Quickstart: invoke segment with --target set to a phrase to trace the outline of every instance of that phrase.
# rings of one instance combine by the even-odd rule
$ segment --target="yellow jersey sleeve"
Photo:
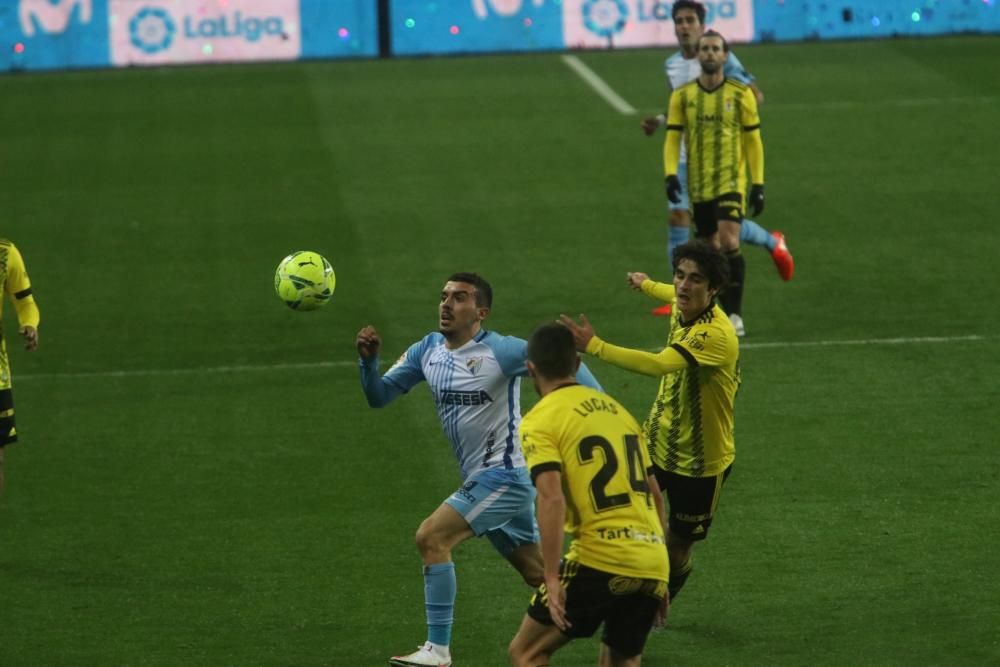
[[[664,149],[664,164],[665,176],[676,175],[679,167],[681,143],[685,122],[683,111],[683,99],[684,93],[678,90],[671,94],[668,111]]]
[[[675,289],[672,284],[662,283],[647,279],[640,286],[641,291],[646,295],[664,302],[672,302],[675,296]]]
[[[744,149],[751,176],[751,184],[764,184],[764,151],[760,128],[761,124],[756,99],[752,93],[743,95],[741,99],[741,122],[743,130],[743,137]]]
[[[552,433],[540,427],[539,420],[529,413],[522,420],[519,429],[522,450],[533,481],[538,474],[551,470],[562,470],[562,461],[557,440]]]
[[[668,373],[688,367],[690,362],[678,351],[669,346],[657,354],[618,346],[607,343],[595,335],[587,345],[586,352],[602,360],[624,369],[654,377],[660,377]]]
[[[37,328],[40,320],[40,314],[32,294],[30,280],[27,274],[23,259],[16,247],[11,243],[8,249],[8,263],[5,290],[12,298],[20,325]]]

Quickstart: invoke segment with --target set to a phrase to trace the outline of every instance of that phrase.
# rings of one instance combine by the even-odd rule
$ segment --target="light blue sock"
[[[457,592],[457,587],[454,562],[425,566],[423,570],[425,582],[425,600],[428,630],[428,641],[441,646],[449,646],[453,621],[454,604]]]
[[[668,258],[672,265],[673,250],[678,246],[685,243],[689,240],[689,227],[680,227],[670,226],[668,236],[668,246],[667,250]]]
[[[777,244],[776,240],[770,234],[766,229],[753,221],[748,219],[743,219],[740,226],[740,243],[766,247],[770,252],[774,250]]]

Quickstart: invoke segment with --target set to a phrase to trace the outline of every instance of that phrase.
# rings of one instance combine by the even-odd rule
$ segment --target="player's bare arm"
[[[641,291],[641,285],[645,280],[649,279],[648,275],[642,272],[629,272],[627,275],[627,284],[634,290]]]
[[[356,345],[359,355],[363,358],[372,358],[378,355],[381,343],[381,340],[375,328],[371,325],[367,325],[359,331],[356,337]]]
[[[565,500],[562,490],[562,477],[559,471],[545,471],[536,478],[536,487],[538,491],[537,512],[544,566],[544,578],[550,615],[553,621],[560,630],[567,631],[572,624],[566,619],[566,593],[559,576],[559,566],[564,542]]]
[[[641,127],[646,136],[652,136],[657,132],[658,128],[665,124],[665,117],[661,115],[650,117],[642,119],[641,123]]]
[[[750,88],[754,94],[758,106],[764,103],[764,94],[760,88],[758,87],[756,83],[751,82],[749,85]]]
[[[560,320],[573,334],[575,347],[578,351],[585,351],[589,342],[594,336],[595,332],[585,315],[581,314],[579,324],[571,318],[561,313]]]
[[[20,328],[19,332],[25,340],[25,349],[29,351],[34,351],[38,345],[38,330],[34,326],[27,325]]]

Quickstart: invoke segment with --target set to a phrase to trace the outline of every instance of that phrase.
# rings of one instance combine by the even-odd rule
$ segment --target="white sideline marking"
[[[765,101],[761,108],[765,110],[774,108],[792,110],[828,110],[851,109],[867,107],[908,107],[931,106],[950,104],[987,104],[1000,102],[1000,96],[973,96],[969,97],[944,97],[910,98],[857,101],[849,101],[845,100],[809,103],[802,103],[790,102],[786,103]]]
[[[263,365],[238,365],[166,369],[145,369],[106,371],[93,371],[50,373],[27,374],[14,376],[16,381],[39,379],[84,378],[117,378],[178,376],[187,375],[211,375],[215,374],[291,370],[307,370],[321,368],[328,368],[356,366],[357,360],[350,361],[329,361],[273,364]]]
[[[638,112],[619,95],[598,75],[574,55],[564,55],[560,58],[569,67],[616,110],[623,115],[634,115]]]
[[[56,379],[127,378],[140,377],[154,377],[255,372],[268,372],[288,370],[309,370],[350,367],[356,366],[358,360],[339,360],[314,362],[248,365],[238,365],[167,369],[149,369],[44,373],[14,375],[15,383],[21,381]],[[740,349],[753,349],[877,345],[946,344],[946,343],[994,340],[998,336],[967,335],[948,337],[908,337],[844,340],[741,343]],[[650,351],[658,351],[663,348],[657,348]]]
[[[944,337],[908,337],[873,339],[841,340],[815,341],[740,343],[740,349],[788,348],[795,347],[853,346],[864,345],[896,345],[919,344],[935,344],[956,342],[985,341],[996,337],[976,335],[968,335],[966,336]]]

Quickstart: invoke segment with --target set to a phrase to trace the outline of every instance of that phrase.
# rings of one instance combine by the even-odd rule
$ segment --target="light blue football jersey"
[[[512,469],[526,466],[517,432],[521,420],[520,399],[520,378],[527,375],[527,341],[482,329],[474,338],[458,349],[449,350],[441,333],[431,333],[412,345],[384,375],[379,375],[377,360],[360,360],[361,384],[371,407],[381,407],[425,380],[431,392],[443,430],[459,463],[463,480],[484,469]],[[579,383],[604,391],[589,370],[582,363],[576,376]]]
[[[674,90],[696,79],[701,73],[700,63],[697,58],[685,59],[682,51],[678,51],[665,60],[664,69],[667,79],[668,90]],[[731,51],[724,67],[724,76],[748,84],[756,80],[744,67],[735,54]]]

